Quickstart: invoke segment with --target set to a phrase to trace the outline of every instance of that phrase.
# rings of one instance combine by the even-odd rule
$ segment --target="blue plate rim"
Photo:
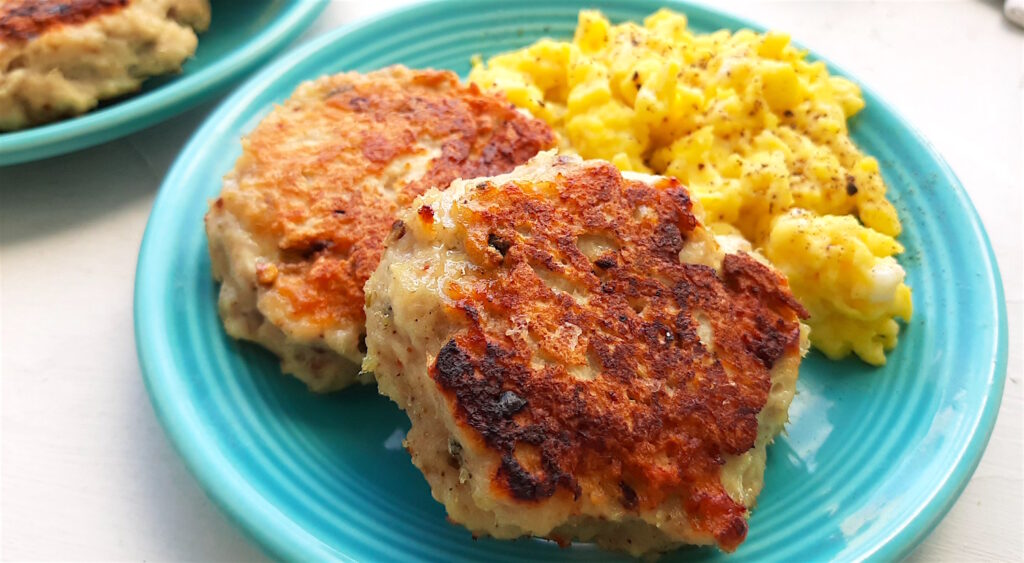
[[[79,116],[14,132],[0,133],[0,166],[32,161],[67,153],[130,134],[163,120],[211,98],[244,74],[274,55],[275,50],[288,44],[310,25],[327,5],[329,0],[302,0],[286,3],[281,14],[257,35],[250,38],[242,45],[234,49],[225,57],[199,70],[182,75],[180,79],[149,92],[136,95],[107,107],[96,109]]]
[[[312,40],[279,59],[240,86],[214,110],[186,145],[162,184],[141,243],[135,283],[134,322],[137,350],[149,398],[166,433],[208,496],[260,547],[276,558],[291,560],[338,558],[350,560],[295,525],[242,480],[224,460],[207,457],[211,447],[188,406],[165,399],[176,384],[174,371],[164,372],[160,366],[169,365],[175,354],[166,341],[148,339],[147,325],[161,327],[166,320],[160,302],[163,294],[153,289],[166,286],[166,276],[150,263],[159,263],[158,241],[153,234],[155,217],[174,205],[174,186],[189,175],[204,147],[203,139],[244,111],[252,100],[295,65],[352,32],[379,22],[444,5],[473,4],[474,0],[426,0],[343,25]],[[953,194],[969,219],[969,231],[981,242],[986,270],[978,284],[988,289],[997,315],[991,364],[985,373],[989,389],[981,409],[977,412],[968,438],[957,453],[957,461],[911,519],[856,558],[862,560],[885,561],[903,559],[917,547],[954,505],[976,469],[992,433],[1003,394],[1007,368],[1008,330],[1004,291],[996,257],[980,217],[959,179],[931,143],[860,79],[855,79],[867,103],[878,107],[915,138],[938,166],[937,170],[953,189]],[[765,31],[764,27],[723,10],[682,0],[665,0],[665,5],[688,14],[699,13],[719,20],[731,27]],[[824,61],[832,72],[853,78],[852,74],[808,49],[814,59]],[[310,539],[309,543],[299,543],[280,531],[287,528]]]

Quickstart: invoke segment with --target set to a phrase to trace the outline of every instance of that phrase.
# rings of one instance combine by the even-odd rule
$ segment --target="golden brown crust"
[[[704,265],[680,263],[680,251],[700,226],[686,190],[672,178],[653,186],[625,179],[609,164],[569,169],[553,183],[477,184],[468,200],[451,211],[465,231],[465,251],[476,270],[473,277],[444,288],[466,325],[440,350],[429,373],[449,401],[459,424],[502,461],[491,485],[496,496],[532,504],[561,494],[569,501],[598,491],[618,501],[626,511],[645,511],[678,497],[696,530],[710,534],[724,550],[734,550],[746,535],[746,508],[729,497],[719,479],[724,454],[740,454],[755,446],[758,414],[768,398],[771,366],[784,355],[799,353],[800,318],[806,315],[779,275],[745,254],[727,255],[719,272]],[[601,241],[600,252],[588,257],[580,241],[588,237]],[[700,323],[709,324],[714,342],[710,349],[701,340]],[[586,368],[587,376],[570,373],[574,365]],[[509,323],[529,328],[510,331]],[[564,327],[579,327],[571,335]]]
[[[73,25],[80,24],[91,19],[126,7],[131,0],[9,0],[0,3],[0,41],[25,41],[37,36],[50,28],[62,25]]]
[[[246,155],[252,159],[239,174],[239,191],[259,190],[257,211],[251,211],[251,199],[234,194],[224,197],[224,208],[243,219],[250,231],[273,238],[282,254],[277,276],[268,287],[288,301],[292,317],[323,326],[363,323],[363,286],[379,262],[385,236],[393,223],[397,209],[431,187],[445,188],[454,178],[505,173],[555,142],[548,125],[524,115],[502,98],[481,93],[476,86],[462,86],[453,72],[394,67],[364,75],[346,74],[320,79],[308,90],[318,94],[314,99],[291,99],[260,124],[247,138]],[[441,150],[420,175],[392,169],[400,159],[424,158],[429,146]],[[298,139],[308,141],[296,149]]]

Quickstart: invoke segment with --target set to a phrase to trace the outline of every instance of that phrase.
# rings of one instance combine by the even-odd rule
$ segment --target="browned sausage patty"
[[[49,28],[61,25],[74,25],[83,23],[94,17],[118,10],[128,5],[129,0],[6,0],[0,3],[0,41],[24,41],[37,36]]]
[[[638,555],[686,543],[713,543],[731,552],[746,536],[748,511],[761,487],[765,446],[781,429],[793,393],[801,352],[801,308],[778,273],[746,253],[725,254],[702,224],[686,189],[672,178],[623,176],[609,163],[545,153],[508,175],[455,182],[446,192],[429,192],[402,215],[389,236],[385,256],[367,284],[368,353],[364,368],[375,373],[381,390],[407,411],[413,424],[406,444],[451,518],[478,534],[510,537],[535,534],[563,542],[581,538]]]
[[[301,85],[289,100],[272,111],[243,141],[243,154],[225,180],[222,194],[212,205],[206,220],[215,277],[222,282],[219,308],[230,335],[259,342],[281,356],[283,370],[296,375],[316,391],[334,390],[372,377],[358,374],[364,349],[363,285],[379,261],[383,240],[398,210],[430,187],[446,187],[452,180],[507,172],[555,142],[549,126],[518,111],[505,100],[461,84],[453,72],[393,67],[364,75],[351,73],[325,77]]]
[[[179,71],[186,60],[195,52],[198,32],[204,31],[210,23],[210,8],[207,0],[1,0],[0,5],[0,131],[14,130],[86,112],[103,100],[135,91],[148,77]]]

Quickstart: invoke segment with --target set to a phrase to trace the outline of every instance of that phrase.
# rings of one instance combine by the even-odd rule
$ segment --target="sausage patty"
[[[83,113],[95,107],[100,101],[136,91],[148,77],[179,71],[182,65],[197,49],[197,32],[205,31],[211,19],[208,0],[2,0],[0,4],[0,132],[24,128]]]
[[[367,74],[348,73],[325,77],[301,85],[288,101],[273,110],[243,141],[243,154],[225,178],[222,195],[214,201],[206,218],[214,276],[222,282],[219,303],[225,326],[233,337],[257,341],[281,356],[283,370],[296,375],[316,391],[336,390],[357,381],[371,382],[372,376],[358,374],[364,351],[363,285],[379,261],[383,242],[397,210],[431,187],[446,187],[453,179],[506,173],[555,142],[549,126],[520,112],[504,99],[482,93],[474,86],[462,86],[453,72],[393,67]]]
[[[375,374],[381,391],[406,411],[412,422],[406,445],[451,519],[478,534],[507,538],[534,534],[564,543],[577,538],[637,555],[666,550],[682,543],[715,544],[730,552],[746,537],[748,512],[761,488],[766,446],[785,424],[805,340],[800,320],[805,314],[779,273],[744,251],[727,253],[701,222],[701,210],[675,179],[619,173],[610,163],[544,153],[508,175],[457,181],[445,192],[431,191],[412,204],[393,226],[382,261],[366,285],[367,353],[364,369]]]

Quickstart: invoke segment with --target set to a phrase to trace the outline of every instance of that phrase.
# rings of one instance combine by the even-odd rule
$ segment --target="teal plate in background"
[[[400,444],[409,422],[396,406],[367,387],[323,397],[310,394],[299,381],[281,376],[275,358],[258,347],[229,339],[220,326],[202,222],[208,199],[218,195],[221,179],[240,153],[239,139],[303,80],[346,70],[370,71],[393,63],[468,72],[471,54],[489,55],[523,46],[543,36],[570,37],[580,7],[600,6],[613,20],[639,20],[665,3],[685,13],[696,31],[757,27],[708,8],[677,2],[527,0],[508,7],[482,0],[419,5],[328,34],[293,52],[240,87],[203,125],[174,164],[157,199],[141,248],[136,281],[135,324],[140,360],[155,409],[168,434],[208,494],[272,556],[294,560],[585,560],[618,558],[582,544],[564,550],[542,540],[472,540],[468,532],[450,523]],[[814,352],[804,362],[787,432],[769,450],[766,486],[751,519],[748,539],[731,557],[709,548],[686,548],[665,560],[813,560],[894,559],[907,555],[948,511],[978,464],[995,421],[1005,378],[1007,338],[1004,298],[995,260],[979,219],[957,179],[927,143],[867,89],[867,108],[850,123],[854,139],[867,153],[877,157],[903,223],[904,265],[914,293],[915,312],[887,366],[876,370],[854,360],[833,363]]]
[[[157,77],[146,81],[139,92],[101,103],[99,107],[80,116],[15,132],[0,133],[0,166],[45,158],[73,151],[124,136],[166,119],[211,98],[233,82],[280,52],[310,24],[327,4],[327,0],[211,0],[211,24],[207,32],[200,34],[196,55],[185,63],[181,74]]]

